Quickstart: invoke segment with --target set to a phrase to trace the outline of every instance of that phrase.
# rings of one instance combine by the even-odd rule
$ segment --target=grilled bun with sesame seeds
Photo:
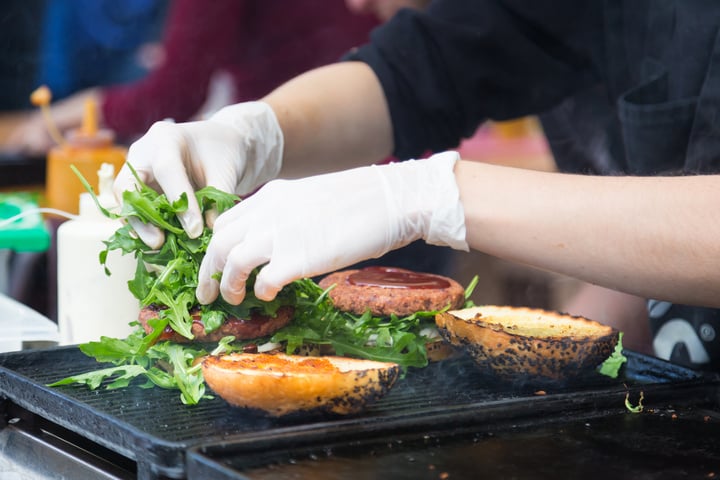
[[[383,397],[392,388],[400,373],[398,364],[334,356],[313,357],[279,354],[256,354],[234,353],[226,355],[206,357],[202,363],[203,375],[206,383],[215,393],[232,405],[237,407],[260,410],[271,416],[281,416],[298,413],[328,413],[344,415],[360,412],[369,404]]]
[[[586,374],[594,370],[610,356],[618,342],[619,332],[612,327],[584,318],[538,309],[497,306],[483,306],[440,313],[435,317],[439,331],[444,339],[473,357],[481,371],[504,380],[543,381],[563,382]]]

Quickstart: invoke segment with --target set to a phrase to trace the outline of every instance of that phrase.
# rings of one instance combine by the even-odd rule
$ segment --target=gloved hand
[[[184,191],[189,199],[188,210],[180,216],[180,220],[189,237],[196,238],[202,233],[203,225],[199,207],[193,193],[195,189],[211,185],[225,192],[232,192],[242,196],[251,192],[263,183],[275,177],[280,172],[283,150],[283,135],[274,112],[265,102],[247,102],[226,107],[211,116],[208,120],[175,124],[171,122],[156,122],[144,136],[132,144],[128,152],[127,163],[133,166],[141,180],[153,188],[163,191],[170,201],[177,200]],[[154,226],[144,224],[134,219],[130,219],[131,224],[143,241],[152,248],[158,248],[165,242],[162,232]],[[135,188],[136,181],[126,164],[120,171],[114,183],[114,193],[121,200],[123,191]],[[205,219],[211,227],[217,214],[212,212]]]
[[[432,244],[467,250],[464,213],[453,171],[458,156],[457,152],[445,152],[424,160],[414,160],[386,165],[365,167],[297,180],[276,180],[267,184],[252,196],[219,216],[205,257],[200,267],[197,299],[207,305],[220,294],[231,304],[239,304],[245,296],[246,279],[254,268],[268,262],[259,272],[254,287],[256,296],[263,300],[271,300],[283,286],[296,279],[327,273],[370,258],[374,258],[421,238]],[[212,278],[217,272],[222,272],[221,282]]]

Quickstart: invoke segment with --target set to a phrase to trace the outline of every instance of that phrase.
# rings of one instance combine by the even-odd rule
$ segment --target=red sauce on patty
[[[361,269],[348,276],[348,283],[358,286],[375,286],[387,288],[414,289],[444,289],[449,287],[450,283],[442,277],[430,274],[415,272],[399,268],[376,266]]]

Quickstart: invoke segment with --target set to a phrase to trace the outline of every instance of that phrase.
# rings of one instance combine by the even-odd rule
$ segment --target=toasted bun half
[[[458,350],[452,345],[441,338],[438,338],[432,341],[428,341],[425,345],[428,362],[438,362],[452,358],[458,355]]]
[[[359,412],[368,404],[384,396],[394,384],[400,374],[400,368],[397,364],[333,356],[308,357],[280,354],[256,354],[235,353],[226,355],[207,357],[202,364],[204,378],[209,387],[222,398],[234,406],[261,410],[272,416],[277,416],[305,412],[324,412],[344,415]]]
[[[618,341],[619,332],[612,327],[584,318],[538,309],[491,306],[483,306],[441,313],[436,316],[436,323],[441,334],[447,341],[470,354],[483,372],[508,380],[540,380],[563,381],[587,374],[609,357]]]

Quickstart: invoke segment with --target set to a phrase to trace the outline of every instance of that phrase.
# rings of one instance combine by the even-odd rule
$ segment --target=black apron
[[[720,3],[712,0],[606,0],[604,59],[601,69],[606,81],[574,96],[540,117],[559,169],[570,172],[607,175],[701,174],[720,171]],[[656,354],[662,358],[697,368],[720,370],[720,311],[652,301],[648,304]]]

